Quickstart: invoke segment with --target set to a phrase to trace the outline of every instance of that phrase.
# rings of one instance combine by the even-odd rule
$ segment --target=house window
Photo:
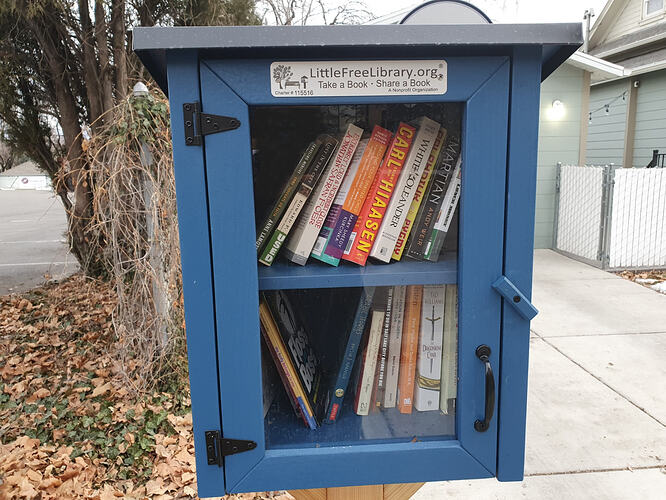
[[[664,7],[664,0],[644,0],[644,9],[643,13],[645,17],[651,16],[659,13],[663,11]]]

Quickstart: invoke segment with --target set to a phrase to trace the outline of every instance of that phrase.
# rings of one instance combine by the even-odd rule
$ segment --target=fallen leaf
[[[107,383],[99,386],[95,388],[92,392],[90,396],[91,397],[93,398],[104,394],[110,390],[111,388],[111,384],[112,383],[108,382]]]

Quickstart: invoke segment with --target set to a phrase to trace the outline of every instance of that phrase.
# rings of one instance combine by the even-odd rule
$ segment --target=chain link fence
[[[558,164],[554,247],[558,252],[607,270],[666,268],[666,169],[656,168],[638,168],[626,169],[613,166],[575,166]]]

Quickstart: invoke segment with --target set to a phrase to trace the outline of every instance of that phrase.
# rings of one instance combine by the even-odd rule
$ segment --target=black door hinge
[[[224,438],[220,435],[220,431],[205,431],[205,437],[207,460],[208,465],[215,465],[222,466],[223,457],[255,449],[257,445],[255,441]]]
[[[201,112],[201,105],[197,102],[183,104],[183,113],[185,140],[187,146],[196,145],[201,145],[201,140],[202,136],[236,129],[240,126],[240,122],[237,118],[204,113]]]

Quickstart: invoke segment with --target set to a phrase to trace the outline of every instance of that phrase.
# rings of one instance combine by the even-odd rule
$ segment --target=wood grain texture
[[[405,484],[396,484],[384,485],[383,496],[383,500],[408,500],[426,483],[407,483]]]
[[[327,500],[327,492],[326,488],[321,488],[317,489],[289,490],[289,494],[295,498],[295,500]]]
[[[327,500],[383,500],[383,485],[370,485],[366,486],[345,487],[331,488],[327,488]]]

